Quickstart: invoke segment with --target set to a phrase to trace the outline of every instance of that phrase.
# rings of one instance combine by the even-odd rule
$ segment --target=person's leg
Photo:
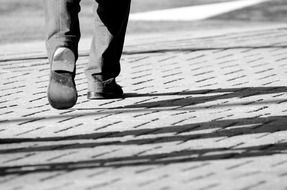
[[[88,80],[88,98],[91,99],[106,98],[113,97],[122,96],[123,93],[121,87],[115,83],[115,78],[119,75],[120,71],[120,59],[122,54],[124,42],[128,20],[131,0],[121,0],[117,1],[113,0],[96,0],[94,11],[95,16],[94,25],[94,31],[93,40],[91,45],[90,56],[89,62],[85,72]]]
[[[46,44],[50,66],[51,71],[50,74],[50,81],[48,89],[48,99],[52,107],[59,109],[64,109],[69,108],[75,105],[77,100],[77,93],[75,84],[74,80],[75,74],[75,63],[77,59],[78,55],[78,44],[80,37],[80,32],[79,25],[78,14],[80,10],[80,0],[45,0],[45,9],[46,23],[47,37]]]
[[[57,48],[62,47],[66,47],[72,50],[75,55],[76,59],[78,55],[78,44],[80,37],[80,32],[78,14],[80,11],[80,0],[44,0],[45,6],[45,21],[47,34],[46,45],[48,53],[49,60],[51,61],[54,54]]]

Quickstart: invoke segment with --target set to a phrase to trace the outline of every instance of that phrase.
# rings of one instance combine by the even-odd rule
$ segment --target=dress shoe
[[[123,98],[123,96],[124,94],[121,86],[117,84],[115,78],[111,78],[106,80],[102,80],[102,77],[97,75],[92,75],[92,80],[89,80],[88,83],[89,87],[88,88],[87,98],[92,100],[95,99],[106,99]]]
[[[72,107],[76,104],[78,95],[77,94],[76,86],[74,81],[75,75],[75,57],[73,53],[70,49],[66,48],[58,48],[53,57],[52,64],[51,62],[50,80],[48,88],[48,99],[51,106],[56,109],[67,109]]]

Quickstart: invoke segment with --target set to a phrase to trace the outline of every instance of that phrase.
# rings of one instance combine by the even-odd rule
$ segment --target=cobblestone
[[[160,35],[150,35],[145,38],[136,38],[128,39],[122,59],[122,72],[118,80],[127,95],[124,99],[90,101],[86,99],[86,83],[83,71],[87,62],[87,47],[81,51],[77,66],[76,81],[80,99],[74,108],[67,110],[54,110],[48,104],[46,93],[48,82],[49,67],[43,49],[31,52],[7,50],[0,58],[0,184],[1,190],[28,189],[82,189],[86,190],[99,189],[154,189],[158,190],[179,189],[213,190],[218,189],[252,190],[259,189],[287,189],[287,163],[286,153],[287,99],[286,77],[287,67],[287,28],[276,27],[242,32],[227,32],[223,34],[200,37],[194,37],[192,32],[167,33]]]

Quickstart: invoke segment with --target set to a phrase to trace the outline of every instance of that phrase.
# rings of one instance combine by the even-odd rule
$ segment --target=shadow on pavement
[[[20,175],[32,173],[46,172],[63,171],[72,171],[82,169],[87,169],[109,167],[126,167],[137,166],[166,165],[171,164],[188,162],[207,161],[211,161],[227,159],[235,159],[255,157],[261,156],[265,156],[277,154],[286,154],[287,148],[287,143],[280,143],[278,144],[273,144],[240,148],[228,149],[230,148],[211,148],[207,149],[187,150],[175,151],[166,153],[162,153],[145,155],[134,155],[121,157],[101,159],[97,159],[83,160],[71,162],[63,162],[47,163],[39,164],[23,165],[4,167],[0,167],[0,176],[13,175],[15,174]]]
[[[54,141],[55,142],[70,141],[64,145],[63,144],[55,145],[49,145],[34,147],[26,147],[11,149],[2,149],[0,154],[8,154],[34,152],[46,151],[65,150],[70,149],[95,148],[101,146],[121,146],[122,149],[128,149],[130,145],[141,145],[161,143],[161,146],[165,146],[165,143],[173,142],[181,144],[191,140],[198,140],[206,138],[231,137],[262,133],[267,134],[287,130],[287,117],[275,117],[257,118],[246,118],[230,120],[214,121],[203,123],[198,123],[186,125],[162,127],[155,129],[145,129],[129,130],[121,132],[114,131],[110,132],[89,134],[60,137],[32,138],[14,139],[2,139],[0,144],[11,143],[40,142]],[[225,159],[234,159],[273,155],[274,154],[287,154],[287,143],[278,143],[276,144],[269,144],[257,146],[240,147],[213,148],[193,149],[189,149],[164,153],[160,153],[143,155],[139,154],[113,158],[84,160],[69,162],[47,163],[31,165],[23,165],[8,167],[0,167],[0,176],[15,174],[20,174],[57,171],[69,171],[81,169],[87,169],[101,167],[122,167],[146,165],[163,165],[175,163],[202,161],[211,161]],[[89,139],[98,140],[105,139],[105,142],[80,143],[78,140],[87,140]],[[204,129],[216,129],[212,132],[206,133],[189,134],[189,133]],[[132,136],[131,140],[120,140],[127,136]],[[108,138],[120,138],[117,140],[106,141]],[[145,135],[152,135],[156,137],[145,137]],[[70,143],[73,139],[76,143]],[[165,134],[167,136],[159,136]]]
[[[178,98],[159,101],[150,102],[139,104],[125,106],[122,108],[146,108],[169,107],[180,107],[184,108],[184,107],[196,105],[218,100],[225,99],[227,100],[233,98],[243,98],[260,95],[265,95],[269,94],[287,92],[287,87],[248,87],[244,88],[237,88],[206,90],[192,91],[187,91],[172,93],[166,93],[144,94],[127,94],[126,97],[140,97],[159,96],[186,95],[190,95],[190,97]],[[233,103],[229,104],[220,105],[216,105],[217,107],[230,106],[235,106],[244,105],[251,102],[246,102],[245,103],[243,99],[240,103],[236,104]],[[265,104],[276,103],[272,100],[270,101],[252,102],[253,105],[258,104]],[[201,97],[194,97],[191,95],[205,95]],[[202,108],[203,107],[195,106],[194,110]],[[287,97],[286,100],[287,102]]]
[[[109,114],[150,111],[148,110],[154,111],[172,111],[173,109],[180,110],[190,110],[209,109],[205,106],[201,106],[191,107],[188,106],[194,106],[198,104],[203,104],[209,102],[225,99],[226,100],[233,98],[244,98],[248,97],[264,95],[276,93],[287,93],[287,87],[281,86],[276,86],[272,87],[254,87],[238,88],[216,89],[211,89],[166,93],[141,94],[133,93],[127,93],[125,98],[142,97],[149,97],[172,96],[178,96],[178,97],[170,99],[159,101],[155,101],[144,103],[134,104],[120,107],[100,108],[78,108],[76,107],[69,110],[74,111],[81,111],[77,113],[73,113],[58,115],[54,115],[46,117],[23,117],[8,119],[0,120],[0,124],[21,122],[25,122],[43,120],[50,120],[62,118],[67,118],[91,116],[101,115],[105,114]],[[271,104],[278,103],[278,100],[269,100],[252,102],[243,100],[238,103],[228,103],[219,105],[217,104],[213,106],[214,108],[223,107],[242,106],[251,104],[254,105],[266,105]],[[287,101],[287,98],[283,100],[283,101]],[[88,111],[90,112],[83,112]]]
[[[271,116],[267,117],[255,117],[235,119],[216,120],[198,123],[192,123],[184,125],[162,126],[153,129],[149,128],[143,129],[143,128],[121,131],[98,132],[94,133],[55,137],[21,138],[4,138],[0,139],[0,144],[5,145],[16,143],[22,143],[20,148],[1,148],[0,154],[31,153],[46,151],[65,150],[88,149],[87,152],[92,150],[88,148],[96,148],[100,146],[121,146],[122,149],[129,149],[130,145],[150,145],[159,144],[164,147],[168,143],[173,142],[179,145],[188,141],[212,138],[227,138],[255,134],[259,134],[266,135],[281,131],[287,131],[287,116]],[[100,167],[124,167],[146,165],[163,165],[175,163],[202,161],[211,161],[225,159],[236,159],[287,153],[287,143],[281,141],[275,144],[270,144],[244,147],[240,146],[222,148],[214,147],[216,148],[189,149],[144,155],[142,154],[129,155],[120,157],[101,159],[79,160],[72,162],[60,162],[2,167],[0,167],[0,176],[43,172],[60,171],[72,171],[80,169],[88,169]],[[120,108],[113,108],[105,110],[112,113],[120,109],[122,113],[125,109],[138,108],[161,108],[159,111],[165,110],[160,107],[182,107],[204,103],[221,99],[227,99],[236,97],[241,98],[252,96],[286,92],[286,87],[256,87],[252,88],[217,89],[213,90],[191,91],[173,93],[151,94],[129,94],[129,98],[143,96],[155,96],[188,95],[188,97],[179,98],[125,106]],[[77,117],[77,114],[72,114],[60,116],[61,117]],[[1,121],[0,123],[20,121],[27,118],[21,118],[14,121]],[[192,95],[206,95],[203,97],[192,97]],[[213,93],[225,93],[218,95],[208,95]],[[208,133],[200,130],[211,129]],[[98,113],[89,113],[90,117]],[[92,140],[89,142],[83,142],[80,140]],[[38,146],[29,146],[36,142]],[[53,145],[47,145],[47,142],[53,142]],[[242,102],[238,105],[243,105],[247,102]],[[262,100],[261,104],[267,103]],[[191,108],[196,110],[198,108]]]
[[[119,145],[135,145],[152,144],[170,142],[183,142],[196,139],[224,137],[232,137],[240,135],[266,133],[270,133],[287,130],[287,116],[273,116],[271,117],[247,118],[214,121],[199,123],[195,123],[184,125],[179,125],[162,127],[158,127],[154,129],[140,129],[121,131],[98,132],[96,133],[57,137],[20,138],[4,138],[0,139],[1,144],[23,143],[28,142],[44,142],[53,141],[57,142],[62,141],[95,140],[111,138],[119,138],[129,136],[133,136],[133,139],[124,141],[119,140],[115,141],[106,142],[79,144],[81,143],[70,144],[63,146],[57,146],[57,145],[41,147],[34,147],[15,149],[5,149],[0,150],[0,154],[9,153],[13,153],[37,151],[58,150],[84,148],[89,148],[98,146]],[[197,131],[205,130],[207,129],[217,129],[216,131],[209,133],[186,134]],[[141,138],[147,135],[158,135],[169,134],[173,134],[170,136],[147,138]]]

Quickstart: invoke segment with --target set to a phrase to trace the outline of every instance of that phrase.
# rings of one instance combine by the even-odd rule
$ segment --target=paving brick
[[[46,190],[51,189],[156,189],[164,190],[173,189],[221,189],[251,190],[256,189],[286,189],[287,161],[285,157],[287,132],[285,127],[287,122],[286,75],[287,45],[285,28],[274,27],[247,31],[217,33],[195,37],[192,32],[181,32],[133,37],[127,41],[122,59],[122,72],[118,79],[127,95],[124,99],[89,101],[85,98],[87,88],[84,70],[87,60],[87,45],[82,48],[78,62],[76,82],[79,93],[78,103],[73,108],[66,110],[54,110],[48,104],[46,93],[49,72],[48,63],[44,50],[36,43],[25,51],[11,45],[9,50],[0,57],[0,147],[0,188],[5,190],[34,188]]]

